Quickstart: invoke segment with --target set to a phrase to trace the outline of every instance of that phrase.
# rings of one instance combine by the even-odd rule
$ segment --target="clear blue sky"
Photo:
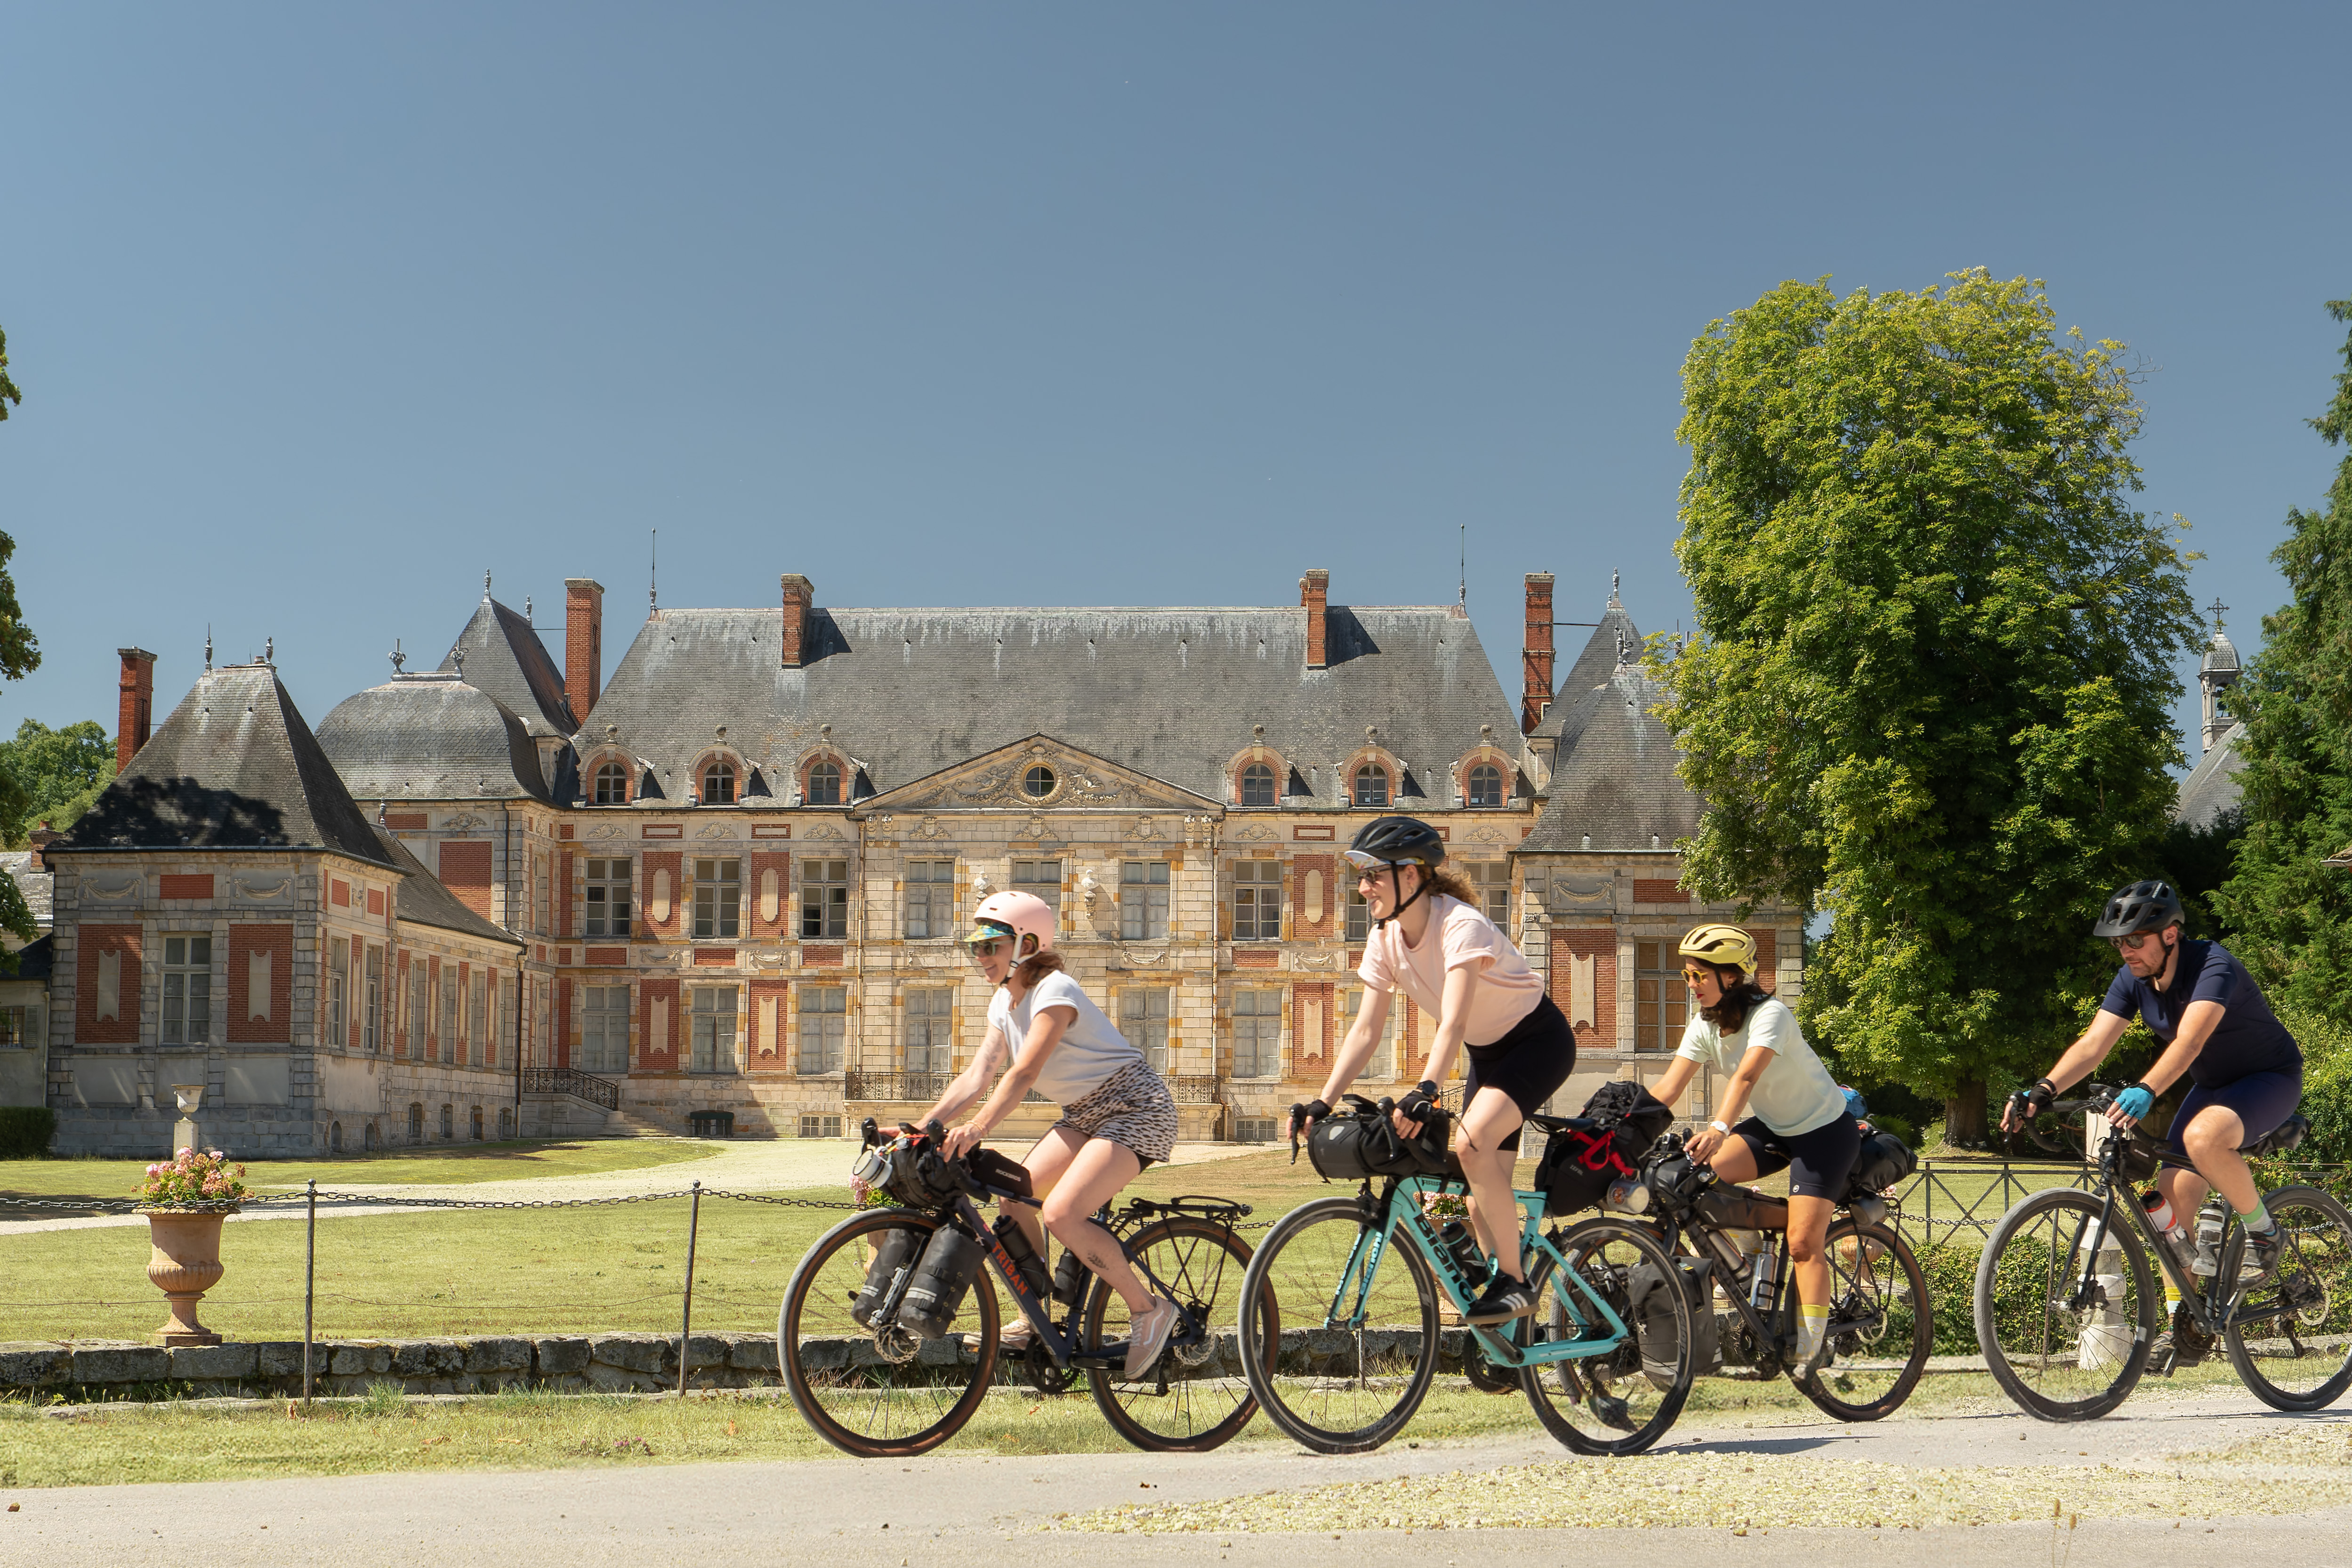
[[[1674,570],[1679,362],[1696,332],[1787,277],[1910,289],[1969,265],[2047,278],[2062,323],[2128,341],[2147,368],[2146,507],[2194,519],[2199,600],[2225,599],[2244,647],[2284,591],[2268,561],[2289,505],[2318,502],[2338,457],[2302,423],[2324,406],[2344,334],[2321,302],[2352,295],[2352,204],[2342,123],[2352,9],[2307,6],[1218,5],[49,5],[0,3],[0,317],[26,402],[0,430],[0,514],[45,666],[0,695],[0,724],[113,717],[114,647],[155,649],[162,704],[185,692],[210,622],[225,662],[275,640],[281,674],[311,718],[384,674],[392,640],[436,664],[494,573],[502,600],[533,596],[559,653],[563,576],[606,583],[608,667],[643,617],[647,528],[660,528],[665,605],[771,604],[792,570],[832,605],[1284,603],[1317,565],[1340,601],[1445,601],[1454,594],[1456,524],[1469,523],[1471,609],[1514,696],[1521,572],[1558,571],[1563,619],[1591,619],[1614,568],[1644,629],[1671,628],[1688,602]]]

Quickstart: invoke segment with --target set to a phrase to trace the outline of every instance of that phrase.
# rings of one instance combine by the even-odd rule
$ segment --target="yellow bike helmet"
[[[1713,965],[1736,967],[1751,977],[1758,969],[1759,956],[1756,941],[1745,930],[1727,924],[1709,924],[1696,927],[1685,935],[1679,945],[1678,955]]]

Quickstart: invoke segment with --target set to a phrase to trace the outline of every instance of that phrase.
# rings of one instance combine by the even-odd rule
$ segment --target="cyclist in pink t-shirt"
[[[1538,1300],[1525,1281],[1512,1180],[1525,1116],[1541,1106],[1569,1078],[1576,1056],[1573,1032],[1519,951],[1483,913],[1467,881],[1444,867],[1444,843],[1435,830],[1412,818],[1391,816],[1375,820],[1358,833],[1347,852],[1375,924],[1359,969],[1367,993],[1318,1100],[1292,1109],[1294,1131],[1312,1127],[1362,1072],[1384,1030],[1392,993],[1402,992],[1438,1023],[1423,1079],[1396,1104],[1394,1118],[1400,1133],[1417,1134],[1460,1051],[1468,1057],[1456,1154],[1470,1188],[1470,1220],[1494,1270],[1486,1291],[1465,1316],[1475,1324],[1501,1323],[1534,1312]]]

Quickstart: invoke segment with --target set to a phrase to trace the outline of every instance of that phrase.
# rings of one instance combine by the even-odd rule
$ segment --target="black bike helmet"
[[[2118,890],[2107,902],[2093,933],[2095,937],[2109,938],[2156,929],[2183,921],[2183,908],[2177,892],[2168,881],[2141,881]]]
[[[1444,862],[1446,844],[1437,831],[1417,819],[1398,815],[1378,818],[1358,831],[1344,855],[1358,869],[1369,871],[1384,864],[1389,868],[1395,907],[1388,919],[1392,919],[1430,889],[1426,875],[1411,899],[1402,896],[1399,866],[1408,863],[1419,864],[1425,872]],[[1385,925],[1386,918],[1374,924]]]

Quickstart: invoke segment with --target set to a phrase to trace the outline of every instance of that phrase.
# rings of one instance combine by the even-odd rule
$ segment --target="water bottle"
[[[1066,1306],[1077,1306],[1090,1273],[1079,1253],[1074,1249],[1065,1248],[1052,1280],[1052,1294],[1056,1301]]]
[[[1473,1231],[1459,1218],[1448,1221],[1439,1233],[1440,1241],[1453,1259],[1464,1280],[1473,1285],[1484,1284],[1488,1272],[1487,1261]]]
[[[2192,1271],[2198,1276],[2210,1278],[2218,1273],[2218,1259],[2229,1211],[2227,1201],[2216,1194],[2200,1209],[2196,1228],[2195,1251]]]
[[[1749,1305],[1760,1313],[1769,1310],[1778,1282],[1779,1266],[1779,1253],[1777,1249],[1758,1251],[1753,1260],[1749,1283]]]
[[[2141,1203],[2150,1224],[2169,1253],[2179,1271],[2186,1272],[2192,1267],[2189,1232],[2160,1191],[2152,1189],[2142,1195]]]
[[[1051,1286],[1044,1259],[1038,1255],[1028,1240],[1025,1232],[1012,1215],[999,1217],[992,1228],[999,1241],[1014,1263],[1024,1281],[1042,1302],[1046,1297]]]

